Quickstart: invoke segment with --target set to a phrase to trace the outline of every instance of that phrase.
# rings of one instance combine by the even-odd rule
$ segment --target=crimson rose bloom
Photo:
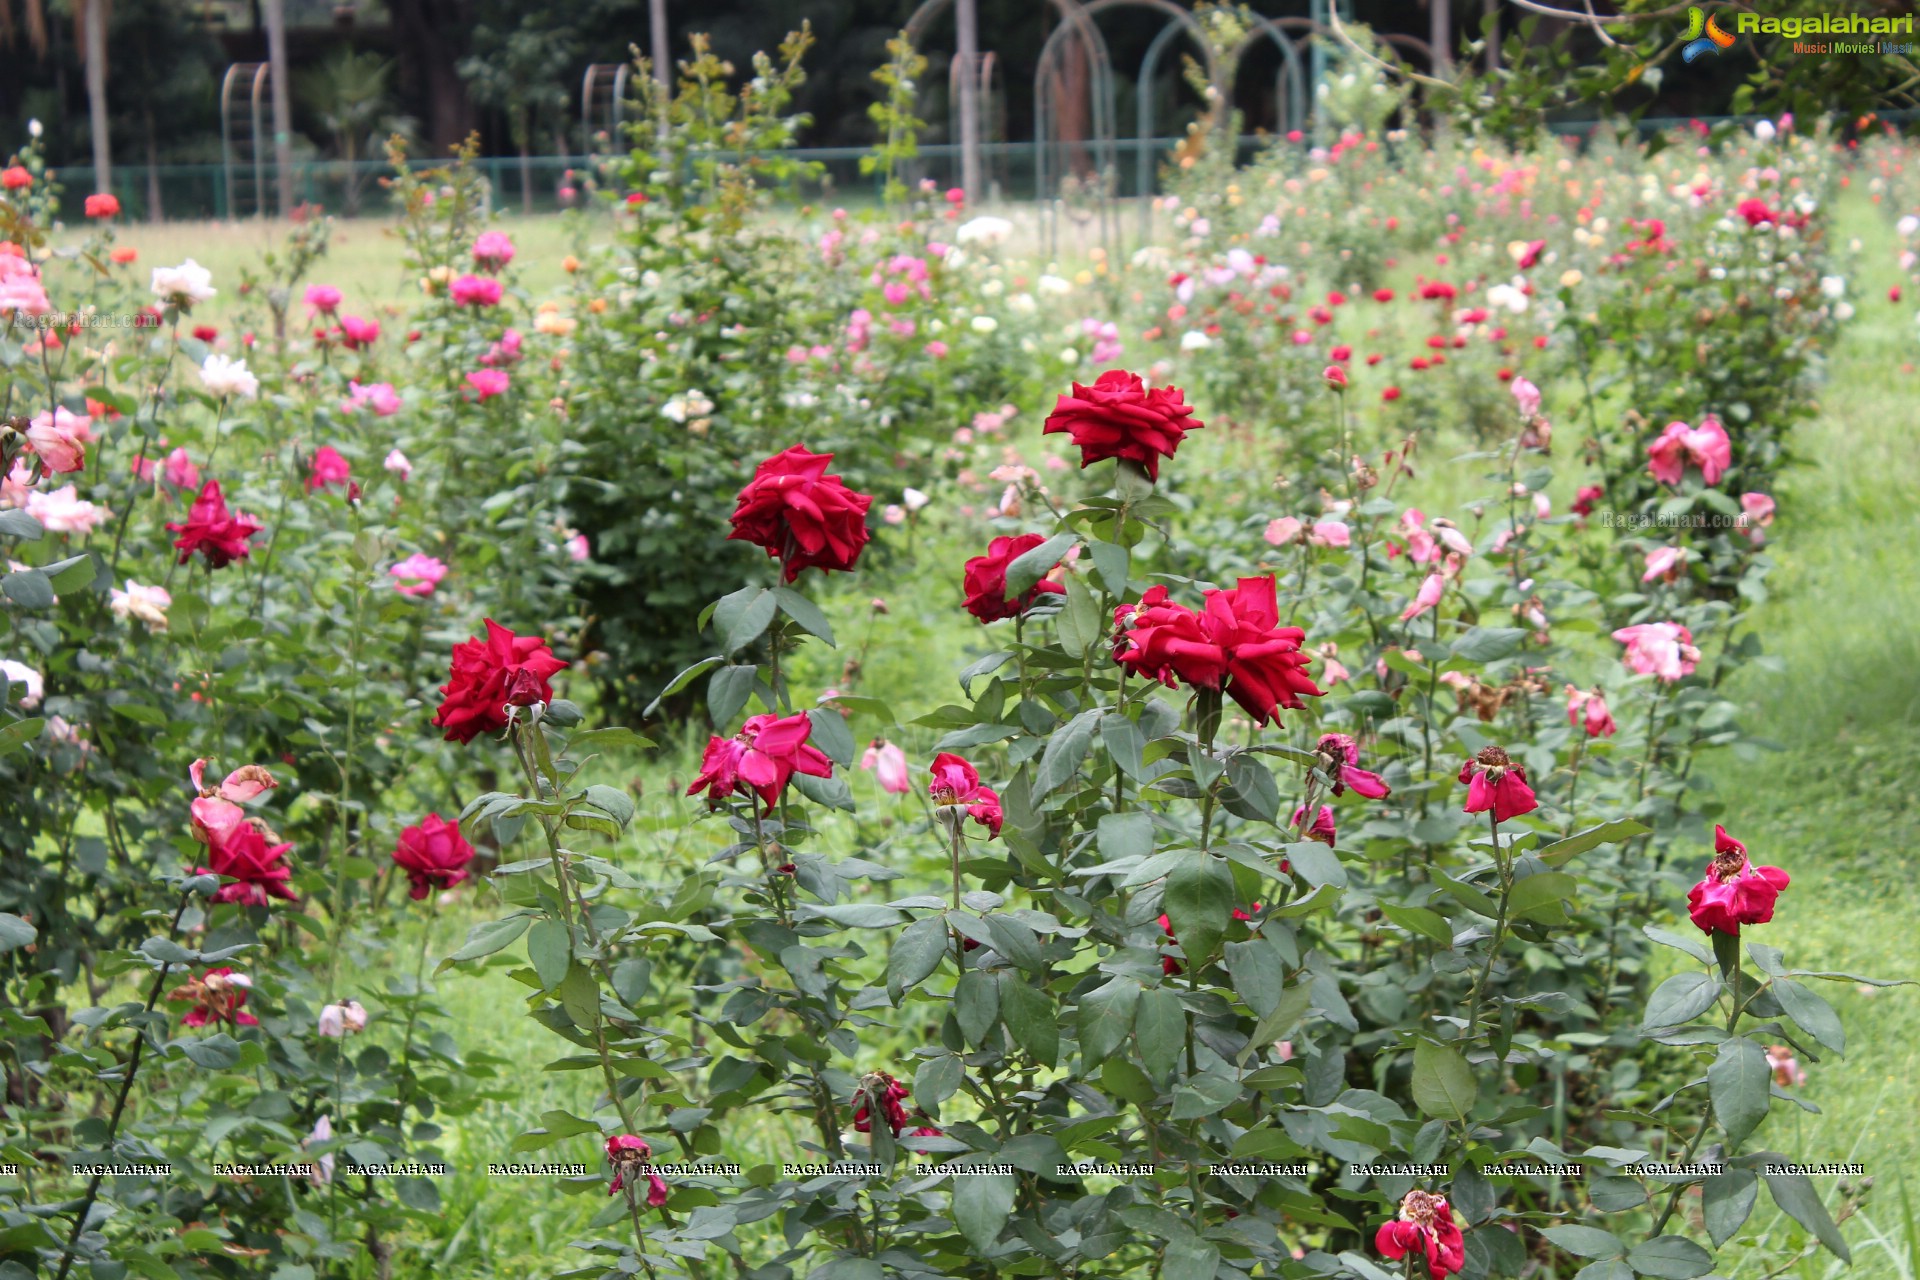
[[[1018,599],[1006,600],[1006,580],[1008,567],[1017,558],[1046,540],[1042,534],[1032,533],[1015,536],[1003,536],[992,539],[985,555],[974,557],[964,563],[965,606],[968,612],[984,623],[1020,616],[1041,593],[1065,593],[1062,585],[1043,578]]]
[[[1442,1197],[1414,1189],[1403,1200],[1398,1218],[1383,1224],[1376,1234],[1376,1247],[1386,1258],[1397,1261],[1416,1250],[1424,1254],[1432,1280],[1440,1280],[1461,1270],[1464,1264],[1464,1243],[1462,1233],[1454,1221],[1447,1201]]]
[[[250,979],[223,965],[191,978],[167,995],[170,1002],[187,1002],[195,1006],[182,1017],[182,1026],[196,1028],[210,1025],[259,1026],[259,1019],[244,1010],[251,985]]]
[[[1358,768],[1359,751],[1357,742],[1350,735],[1331,733],[1321,736],[1316,747],[1322,766],[1334,779],[1332,790],[1334,795],[1340,796],[1349,788],[1361,796],[1372,799],[1386,798],[1391,790],[1377,774]]]
[[[1503,748],[1488,745],[1463,765],[1458,780],[1470,785],[1464,812],[1471,814],[1492,810],[1496,821],[1503,822],[1536,809],[1539,803],[1527,781],[1524,768],[1513,764]]]
[[[1235,589],[1206,591],[1204,614],[1170,603],[1147,604],[1146,600],[1123,621],[1128,628],[1117,662],[1171,686],[1175,677],[1197,687],[1226,691],[1258,725],[1267,725],[1279,707],[1302,709],[1301,695],[1324,696],[1306,673],[1309,658],[1299,651],[1306,634],[1298,627],[1280,627],[1274,578],[1240,578]]]
[[[445,740],[467,743],[480,733],[497,733],[507,726],[505,704],[523,705],[552,701],[551,677],[570,664],[555,657],[542,637],[518,636],[489,618],[485,620],[486,639],[474,638],[453,647],[449,682],[439,688],[444,697],[432,723],[445,730]]]
[[[232,881],[215,892],[214,901],[264,906],[270,896],[290,901],[299,901],[288,885],[292,871],[281,861],[292,846],[290,842],[274,843],[271,831],[257,819],[248,817],[238,805],[215,795],[196,799],[190,806],[192,835],[209,849],[208,866],[196,868],[194,874],[213,874]]]
[[[685,794],[692,795],[705,791],[711,808],[745,787],[756,791],[769,810],[774,806],[795,772],[823,778],[831,775],[832,760],[807,742],[811,729],[811,719],[803,712],[783,718],[767,713],[747,718],[737,736],[725,739],[712,735],[703,757],[701,771]]]
[[[659,1207],[667,1201],[670,1188],[650,1163],[651,1147],[642,1137],[630,1134],[609,1136],[605,1144],[606,1159],[615,1172],[609,1190],[610,1197],[625,1188],[636,1186],[641,1175],[646,1178],[648,1186],[646,1202],[649,1207]]]
[[[872,1123],[869,1108],[869,1098],[877,1099],[891,1130],[897,1136],[910,1119],[903,1104],[910,1097],[908,1089],[891,1075],[884,1073],[875,1073],[863,1080],[858,1105],[853,1116],[853,1128],[859,1132],[871,1132]]]
[[[825,473],[833,454],[814,454],[797,444],[760,463],[751,482],[740,492],[728,539],[754,543],[782,562],[785,579],[792,583],[806,566],[843,571],[851,570],[870,536],[865,520],[873,498],[850,490],[838,476]]]
[[[1771,921],[1778,894],[1791,883],[1788,874],[1779,867],[1752,865],[1744,846],[1717,824],[1715,835],[1715,854],[1702,881],[1688,890],[1689,914],[1695,924],[1707,933],[1721,932],[1738,938],[1740,924],[1759,924]]]
[[[179,563],[185,563],[196,551],[203,555],[209,568],[220,568],[249,555],[249,539],[265,527],[250,515],[232,513],[225,502],[218,481],[208,479],[191,506],[186,523],[167,523],[166,530],[182,535],[173,543],[179,554]]]
[[[447,822],[436,813],[430,813],[421,823],[402,829],[392,858],[409,875],[411,899],[424,899],[431,889],[448,889],[469,877],[468,865],[474,856],[474,848],[461,836],[457,823]]]
[[[1082,468],[1109,458],[1126,458],[1139,464],[1151,480],[1157,481],[1160,458],[1172,458],[1187,431],[1202,429],[1204,424],[1191,418],[1194,412],[1177,387],[1147,388],[1140,376],[1120,369],[1103,372],[1091,388],[1074,382],[1071,393],[1059,397],[1056,407],[1045,423],[1043,434],[1066,432],[1082,451]]]
[[[969,817],[989,830],[991,838],[999,835],[1003,822],[1001,799],[995,790],[980,783],[977,771],[969,762],[951,753],[941,753],[935,759],[930,770],[929,796],[936,808],[964,807]]]

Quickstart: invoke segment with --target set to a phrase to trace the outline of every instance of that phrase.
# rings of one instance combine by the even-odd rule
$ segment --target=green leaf
[[[633,799],[626,791],[602,784],[589,785],[584,794],[586,801],[607,814],[623,829],[631,821],[635,808]]]
[[[1184,1047],[1186,1028],[1186,1014],[1178,997],[1171,989],[1156,987],[1143,990],[1135,1015],[1135,1040],[1143,1063],[1152,1077],[1164,1080],[1178,1061]]]
[[[1170,1241],[1165,1251],[1160,1272],[1161,1280],[1213,1280],[1219,1268],[1220,1254],[1218,1247],[1199,1237],[1184,1235]]]
[[[1102,712],[1097,706],[1082,712],[1053,732],[1049,738],[1034,776],[1031,791],[1032,798],[1037,801],[1078,773],[1090,749]]]
[[[1092,563],[1106,591],[1116,597],[1126,597],[1130,570],[1130,554],[1127,548],[1121,545],[1094,540],[1086,543]]]
[[[1060,1026],[1054,1001],[1044,988],[1014,970],[1000,970],[998,979],[1001,1018],[1013,1040],[1041,1065],[1051,1068],[1058,1059]]]
[[[1397,905],[1383,902],[1380,906],[1382,912],[1390,921],[1414,934],[1425,937],[1442,946],[1452,947],[1453,933],[1445,918],[1430,909]]]
[[[1788,1016],[1799,1026],[1823,1046],[1837,1053],[1845,1053],[1845,1031],[1832,1006],[1822,997],[1808,988],[1790,979],[1782,977],[1772,981],[1770,989]]]
[[[1709,1092],[1715,1116],[1725,1132],[1730,1147],[1736,1147],[1750,1135],[1766,1117],[1769,1108],[1771,1071],[1763,1050],[1751,1041],[1736,1036],[1722,1043],[1707,1073]]]
[[[952,1210],[955,1224],[973,1249],[980,1253],[988,1252],[1004,1228],[1013,1207],[1017,1185],[1014,1175],[985,1175],[957,1176],[952,1178]]]
[[[1162,904],[1190,970],[1197,970],[1216,950],[1230,921],[1234,900],[1233,879],[1225,861],[1206,853],[1197,852],[1187,858],[1169,874]]]
[[[514,941],[528,929],[533,917],[524,914],[474,925],[469,929],[465,944],[449,958],[456,962],[476,959],[499,951]]]
[[[837,647],[831,626],[825,615],[816,604],[803,595],[787,587],[774,587],[771,592],[779,610],[790,618],[803,630],[821,640],[830,647]]]
[[[0,728],[0,755],[5,755],[36,739],[45,727],[45,718],[35,717],[14,721]]]
[[[1613,1234],[1604,1230],[1575,1224],[1541,1228],[1541,1234],[1557,1247],[1577,1257],[1599,1259],[1619,1258],[1627,1254],[1626,1246]]]
[[[1558,867],[1580,854],[1606,843],[1614,843],[1648,833],[1649,828],[1634,820],[1620,820],[1601,824],[1534,850],[1534,855],[1549,866]]]
[[[1702,1203],[1704,1222],[1715,1247],[1723,1246],[1748,1219],[1757,1201],[1759,1181],[1753,1172],[1743,1169],[1732,1169],[1725,1173],[1707,1178],[1702,1186]]]
[[[1425,1114],[1443,1119],[1465,1120],[1471,1115],[1478,1096],[1478,1086],[1471,1069],[1456,1049],[1421,1038],[1415,1041],[1414,1065],[1411,1085],[1414,1102]]]
[[[599,988],[593,975],[583,964],[575,961],[559,985],[559,993],[564,1010],[577,1027],[584,1030],[594,1028],[599,1023]]]
[[[1077,1009],[1078,1040],[1083,1070],[1089,1073],[1123,1044],[1133,1029],[1135,1014],[1141,996],[1141,984],[1133,978],[1119,975],[1080,997]]]
[[[957,1023],[968,1043],[975,1046],[983,1045],[991,1029],[999,1020],[999,989],[992,974],[976,970],[971,970],[961,976],[955,988],[953,1012]]]
[[[52,607],[57,602],[52,584],[45,574],[36,569],[25,569],[9,573],[0,578],[0,595],[25,609],[44,609]]]
[[[44,535],[44,528],[38,520],[21,509],[0,510],[0,534],[26,541],[37,541]]]
[[[1714,1260],[1712,1254],[1696,1243],[1681,1236],[1663,1235],[1637,1245],[1628,1252],[1626,1260],[1636,1273],[1662,1280],[1691,1280],[1712,1270]]]
[[[1227,759],[1226,769],[1229,785],[1221,792],[1221,803],[1229,812],[1248,821],[1277,822],[1280,799],[1278,788],[1271,772],[1256,756],[1246,753],[1236,753]]]
[[[1455,659],[1473,663],[1486,663],[1510,656],[1517,651],[1526,634],[1522,628],[1498,627],[1492,628],[1475,626],[1451,646],[1451,656]]]
[[[724,734],[746,704],[753,691],[759,669],[752,665],[719,666],[708,683],[707,698],[709,715],[718,729]]]
[[[1273,946],[1262,937],[1245,942],[1228,943],[1225,949],[1225,962],[1232,979],[1233,989],[1257,1016],[1264,1017],[1279,1006],[1284,986],[1284,966]]]
[[[829,707],[814,707],[807,711],[811,727],[809,741],[843,769],[851,768],[857,753],[857,744],[848,725],[846,717],[837,710]]]
[[[655,743],[624,726],[611,726],[603,728],[574,734],[566,740],[569,753],[598,752],[617,749],[632,750],[642,750],[654,747]]]
[[[726,659],[721,654],[701,659],[683,670],[660,692],[644,710],[642,714],[643,719],[651,717],[666,698],[682,690],[700,675],[723,663]]]
[[[91,552],[83,553],[42,567],[41,571],[46,575],[55,591],[73,591],[86,587],[94,581],[98,573],[98,565]]]
[[[1033,588],[1042,577],[1046,576],[1077,541],[1077,537],[1072,532],[1055,535],[1018,556],[1008,565],[1003,599],[1009,601],[1017,599]]]
[[[951,938],[943,917],[932,914],[911,924],[896,938],[889,954],[887,970],[887,988],[890,999],[897,1005],[905,991],[923,981],[936,970],[942,958],[950,949]]]
[[[1632,1270],[1625,1262],[1618,1259],[1608,1259],[1590,1263],[1576,1273],[1574,1280],[1633,1280],[1634,1274]]]
[[[1695,937],[1684,936],[1653,925],[1643,926],[1643,934],[1655,942],[1679,950],[1691,956],[1703,964],[1712,963],[1713,957],[1709,949]]]
[[[1806,1175],[1782,1171],[1774,1162],[1788,1163],[1783,1158],[1769,1154],[1768,1161],[1761,1171],[1770,1195],[1778,1208],[1812,1233],[1831,1252],[1850,1265],[1851,1254],[1813,1184]]]
[[[1653,992],[1647,1007],[1643,1029],[1648,1030],[1679,1025],[1690,1021],[1713,1007],[1722,989],[1722,984],[1715,978],[1703,973],[1689,972],[1671,976]]]
[[[1522,919],[1536,915],[1551,921],[1564,916],[1559,904],[1572,898],[1577,890],[1577,883],[1572,875],[1562,872],[1548,871],[1525,877],[1514,884],[1509,897],[1509,914],[1512,919]]]
[[[0,912],[0,952],[11,951],[33,942],[37,936],[37,930],[33,924],[19,916],[11,913]]]
[[[533,925],[527,935],[528,956],[545,990],[554,991],[566,977],[572,962],[571,942],[568,927],[561,921],[550,918],[542,918]]]
[[[1097,829],[1097,848],[1102,858],[1110,862],[1128,858],[1147,858],[1153,853],[1153,829],[1151,817],[1146,812],[1130,811],[1123,813],[1109,813],[1099,817]]]
[[[205,1070],[224,1070],[237,1064],[240,1059],[240,1045],[231,1037],[223,1032],[203,1038],[186,1038],[174,1042],[191,1062]]]
[[[1064,580],[1066,604],[1057,616],[1056,623],[1060,643],[1069,655],[1078,658],[1103,641],[1105,630],[1102,626],[1098,604],[1093,595],[1075,574],[1068,573]]]
[[[1346,872],[1334,850],[1317,841],[1297,841],[1287,846],[1286,852],[1293,871],[1313,886],[1331,885],[1336,888],[1344,888],[1349,884]]]

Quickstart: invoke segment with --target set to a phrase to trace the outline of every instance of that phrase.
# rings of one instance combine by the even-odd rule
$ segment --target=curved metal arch
[[[1258,14],[1249,14],[1256,26],[1231,53],[1230,64],[1236,76],[1242,60],[1264,34],[1279,47],[1283,55],[1282,68],[1276,75],[1276,102],[1279,132],[1283,134],[1289,129],[1303,126],[1307,116],[1306,72],[1295,43],[1287,38],[1274,21]]]
[[[952,6],[954,0],[923,0],[904,26],[903,31],[908,41],[917,48],[922,37],[931,23]],[[1050,0],[1054,7],[1060,11],[1063,20],[1071,22],[1078,20],[1080,6],[1077,0]]]
[[[1094,39],[1088,43],[1098,51],[1093,101],[1095,151],[1099,168],[1104,172],[1116,172],[1117,131],[1112,123],[1117,110],[1105,43],[1092,19],[1108,10],[1123,7],[1147,8],[1168,15],[1171,25],[1190,32],[1204,55],[1209,84],[1224,95],[1219,61],[1206,41],[1204,30],[1190,12],[1169,0],[1087,0],[1080,10],[1083,25],[1092,30]],[[1040,53],[1035,74],[1036,164],[1036,196],[1042,200],[1044,241],[1049,252],[1055,247],[1054,222],[1046,197],[1048,174],[1047,162],[1051,121],[1048,109],[1050,82],[1058,76],[1054,66],[1061,54],[1061,42],[1067,29],[1064,25],[1050,34]],[[1099,200],[1103,243],[1110,253],[1113,247],[1112,203],[1103,190]]]

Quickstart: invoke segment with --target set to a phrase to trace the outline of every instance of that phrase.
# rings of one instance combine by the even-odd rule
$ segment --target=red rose
[[[0,186],[4,186],[7,190],[20,190],[31,186],[33,181],[32,173],[23,166],[13,165],[0,172]]]
[[[469,877],[468,865],[474,856],[474,849],[461,835],[457,824],[445,821],[436,813],[431,813],[418,824],[402,829],[393,856],[394,862],[407,871],[410,882],[410,896],[416,900],[425,898],[431,889],[448,889]]]
[[[244,1010],[251,985],[250,979],[234,971],[223,965],[191,978],[167,995],[170,1002],[190,1002],[195,1006],[182,1017],[182,1026],[195,1028],[209,1025],[252,1026],[259,1025],[258,1018]]]
[[[1386,1258],[1397,1261],[1414,1252],[1424,1254],[1432,1280],[1440,1280],[1461,1270],[1464,1264],[1464,1243],[1462,1234],[1444,1198],[1416,1190],[1408,1193],[1402,1205],[1399,1218],[1383,1223],[1376,1235],[1376,1247]]]
[[[324,487],[331,487],[350,483],[350,462],[332,446],[321,446],[313,457],[306,487],[310,491]]]
[[[975,767],[959,756],[943,752],[936,757],[930,769],[929,797],[935,806],[964,808],[968,816],[989,830],[991,838],[1000,834],[1003,821],[1001,799],[996,791],[981,784]]]
[[[87,196],[84,202],[85,217],[97,219],[108,219],[121,213],[121,205],[116,196],[110,193],[100,193]]]
[[[787,582],[792,582],[809,565],[831,571],[850,571],[870,537],[865,518],[873,498],[850,490],[838,476],[825,474],[833,454],[814,454],[797,444],[762,462],[748,485],[740,492],[729,539],[753,542],[781,561]]]
[[[1157,481],[1160,458],[1172,458],[1187,431],[1202,429],[1204,424],[1191,418],[1195,410],[1185,403],[1179,388],[1147,388],[1138,375],[1122,370],[1108,370],[1090,388],[1074,382],[1071,393],[1061,396],[1046,422],[1043,434],[1066,432],[1082,451],[1082,468],[1108,458],[1125,458],[1140,464],[1150,479]]]
[[[445,729],[445,740],[467,743],[480,733],[497,733],[508,725],[503,707],[509,702],[509,688],[515,684],[538,693],[538,701],[552,701],[551,677],[570,665],[554,656],[543,638],[518,636],[489,618],[485,620],[486,639],[473,638],[453,648],[449,682],[440,689],[444,697],[432,723]]]
[[[1727,833],[1724,826],[1716,826],[1714,856],[1702,881],[1688,890],[1689,914],[1694,923],[1707,933],[1721,932],[1738,938],[1740,925],[1770,923],[1778,895],[1791,881],[1787,873],[1779,867],[1752,865],[1744,846]]]
[[[238,805],[217,797],[201,797],[191,804],[192,835],[209,849],[208,866],[195,868],[195,874],[214,874],[232,882],[217,890],[215,901],[265,906],[269,896],[291,901],[299,901],[288,885],[292,872],[282,861],[292,843],[270,843],[270,831],[257,819],[249,818]]]
[[[769,713],[748,718],[735,738],[711,737],[703,758],[701,772],[687,790],[688,796],[705,791],[710,805],[718,808],[719,802],[747,787],[755,791],[771,810],[795,772],[823,778],[831,775],[832,761],[819,749],[807,744],[812,722],[805,712],[782,718]]]
[[[877,1100],[892,1132],[897,1136],[910,1119],[903,1105],[910,1095],[906,1087],[887,1073],[875,1073],[864,1081],[859,1095],[859,1101],[853,1116],[853,1126],[857,1132],[871,1132],[869,1099]]]
[[[1459,774],[1459,781],[1470,785],[1464,812],[1471,814],[1492,811],[1496,821],[1502,822],[1537,809],[1538,802],[1527,780],[1524,768],[1513,764],[1503,748],[1489,745],[1463,765]]]
[[[605,1144],[606,1159],[615,1171],[609,1190],[610,1197],[627,1187],[635,1186],[642,1175],[646,1178],[648,1185],[646,1201],[649,1207],[660,1207],[669,1197],[669,1187],[651,1164],[651,1147],[644,1139],[636,1135],[622,1134],[609,1137]]]
[[[1377,774],[1358,768],[1359,751],[1357,742],[1350,735],[1331,733],[1322,736],[1315,747],[1323,769],[1333,777],[1332,793],[1339,797],[1349,788],[1368,799],[1380,799],[1390,795],[1390,789]]]
[[[231,513],[226,504],[217,481],[208,479],[191,506],[186,523],[167,523],[167,530],[181,535],[173,544],[179,552],[179,562],[184,563],[196,552],[202,553],[209,568],[220,568],[249,555],[249,539],[265,527],[245,513]]]
[[[1035,533],[993,538],[985,555],[966,560],[964,567],[965,607],[969,613],[984,623],[1022,615],[1040,593],[1064,593],[1064,586],[1043,578],[1016,600],[1005,599],[1007,569],[1015,559],[1045,541],[1043,535]]]
[[[1274,579],[1242,577],[1234,589],[1206,591],[1205,613],[1197,613],[1176,604],[1146,602],[1123,622],[1128,628],[1115,661],[1171,686],[1175,677],[1198,688],[1223,689],[1261,726],[1268,723],[1279,708],[1302,709],[1301,696],[1323,696],[1306,671],[1310,659],[1300,650],[1306,634],[1298,627],[1280,627]]]

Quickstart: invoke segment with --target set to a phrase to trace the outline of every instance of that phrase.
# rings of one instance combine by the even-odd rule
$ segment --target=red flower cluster
[[[1445,1198],[1414,1189],[1403,1200],[1398,1218],[1384,1223],[1376,1234],[1375,1246],[1385,1258],[1397,1261],[1416,1251],[1424,1254],[1432,1280],[1440,1280],[1461,1270],[1464,1264],[1464,1242],[1462,1232],[1454,1222],[1449,1205]]]
[[[1268,724],[1278,708],[1303,709],[1300,696],[1324,696],[1305,671],[1310,659],[1300,651],[1306,634],[1298,627],[1280,627],[1274,578],[1241,578],[1234,589],[1206,591],[1204,613],[1166,602],[1165,588],[1153,588],[1136,607],[1116,609],[1116,626],[1124,628],[1116,649],[1116,662],[1174,688],[1176,679],[1201,689],[1224,690],[1261,726]]]
[[[821,778],[831,776],[832,762],[822,751],[808,744],[812,722],[804,712],[783,718],[767,713],[748,718],[737,735],[730,738],[710,737],[698,775],[685,794],[692,795],[705,791],[712,807],[746,787],[756,791],[767,808],[772,809],[795,772]]]
[[[964,808],[968,816],[989,830],[991,838],[1000,835],[1003,819],[1000,797],[995,790],[981,784],[975,767],[959,756],[949,753],[940,753],[933,762],[930,770],[929,797],[937,808]]]
[[[853,1127],[857,1132],[871,1133],[872,1123],[869,1101],[877,1101],[892,1133],[897,1136],[910,1120],[904,1104],[910,1096],[907,1088],[891,1075],[884,1073],[873,1073],[862,1082],[858,1104],[853,1115]]]
[[[640,1136],[629,1134],[609,1136],[605,1144],[606,1159],[615,1172],[609,1190],[609,1197],[627,1188],[631,1196],[643,1176],[647,1183],[646,1204],[651,1208],[661,1207],[667,1200],[671,1190],[652,1165],[650,1145]]]
[[[1043,578],[1017,599],[1005,599],[1007,569],[1016,558],[1046,541],[1042,534],[1030,534],[997,537],[990,542],[987,554],[966,560],[964,567],[965,608],[971,614],[984,623],[1022,615],[1040,594],[1065,593],[1063,585]]]
[[[424,899],[432,889],[448,889],[469,877],[468,865],[474,856],[474,849],[461,835],[457,823],[447,822],[436,813],[431,813],[419,823],[401,830],[393,856],[394,862],[407,872],[410,883],[410,897],[415,900]]]
[[[444,729],[445,740],[467,743],[480,733],[497,733],[507,727],[506,705],[524,706],[552,700],[551,677],[570,665],[554,656],[543,637],[519,636],[489,618],[485,620],[486,639],[472,638],[453,647],[449,682],[439,688],[444,697],[432,723]]]
[[[792,582],[809,565],[830,571],[851,571],[870,535],[865,519],[873,498],[850,490],[837,475],[826,474],[833,454],[814,454],[797,444],[760,463],[753,478],[739,494],[728,539],[751,542],[781,561],[786,581]]]
[[[217,890],[214,901],[264,906],[270,896],[292,901],[298,900],[287,884],[292,872],[281,860],[293,845],[280,841],[261,819],[249,817],[238,802],[249,800],[276,785],[268,771],[258,766],[245,766],[233,772],[218,788],[205,788],[203,774],[206,761],[196,760],[189,773],[199,794],[190,806],[192,836],[209,849],[208,866],[196,868],[194,874],[213,874],[234,882]]]
[[[167,523],[166,530],[182,535],[173,543],[179,554],[179,563],[184,563],[196,552],[201,554],[210,568],[220,568],[249,555],[249,539],[265,527],[251,516],[229,511],[217,480],[208,480],[199,492],[184,523]]]
[[[1109,458],[1126,458],[1139,464],[1151,480],[1157,481],[1159,459],[1172,457],[1188,431],[1202,429],[1204,424],[1192,418],[1194,411],[1177,387],[1147,388],[1140,376],[1123,370],[1107,370],[1090,388],[1074,382],[1071,393],[1062,395],[1045,423],[1043,434],[1066,432],[1082,452],[1082,468]]]
[[[244,1010],[251,984],[249,979],[224,966],[210,969],[167,994],[170,1003],[188,1002],[194,1006],[182,1017],[182,1026],[197,1028],[209,1025],[248,1026],[259,1025],[259,1019]]]
[[[1762,924],[1771,921],[1778,894],[1791,883],[1787,872],[1775,866],[1753,866],[1744,847],[1717,824],[1715,834],[1715,853],[1701,882],[1688,890],[1689,914],[1694,923],[1707,933],[1718,932],[1738,937],[1741,924]]]
[[[1496,821],[1503,822],[1536,809],[1539,804],[1527,780],[1524,768],[1514,764],[1502,747],[1488,746],[1461,766],[1459,782],[1470,784],[1464,812],[1471,814],[1492,810]]]

